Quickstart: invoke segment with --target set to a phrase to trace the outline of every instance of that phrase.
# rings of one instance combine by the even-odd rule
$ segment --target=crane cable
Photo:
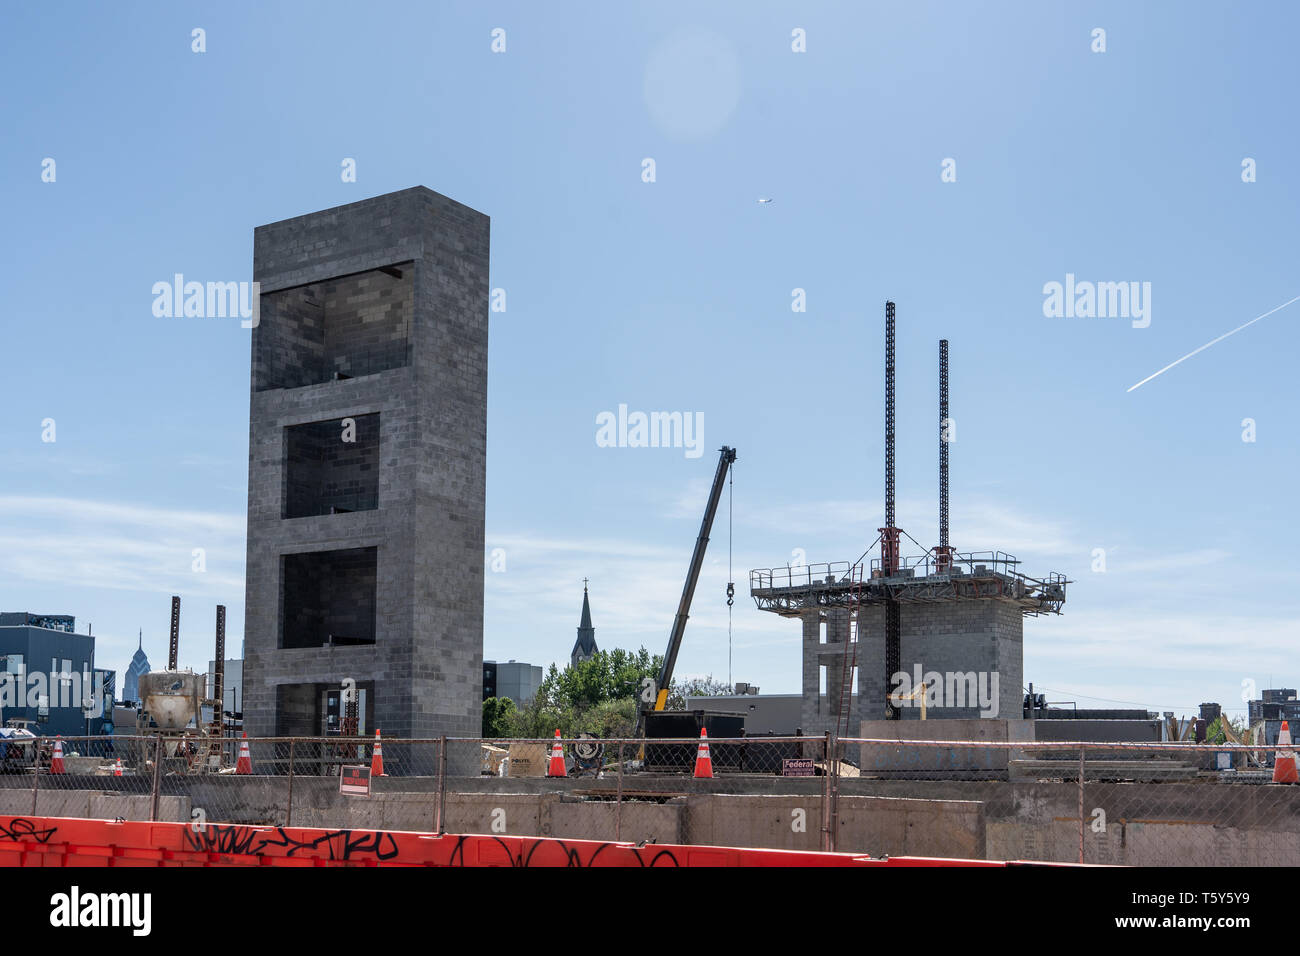
[[[730,466],[728,475],[728,583],[726,588],[728,612],[728,683],[729,689],[733,689],[732,676],[732,653],[733,641],[732,620],[734,600],[733,547],[733,519],[734,461]]]

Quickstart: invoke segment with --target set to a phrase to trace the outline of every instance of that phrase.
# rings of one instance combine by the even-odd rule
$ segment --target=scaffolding
[[[1002,551],[975,552],[952,552],[950,569],[940,572],[934,553],[904,558],[895,574],[887,575],[878,558],[870,560],[870,574],[864,574],[864,562],[837,562],[754,570],[750,572],[750,591],[758,609],[795,619],[812,609],[851,609],[885,605],[889,603],[933,603],[969,599],[1013,601],[1026,617],[1061,613],[1069,580],[1057,571],[1037,579],[1019,570],[1020,560]]]

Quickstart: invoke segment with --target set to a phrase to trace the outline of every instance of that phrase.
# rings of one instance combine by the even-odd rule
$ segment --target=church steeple
[[[598,650],[595,640],[588,595],[588,579],[584,578],[584,589],[583,602],[579,626],[577,630],[577,638],[571,654],[571,666],[575,666],[582,661],[589,660]]]

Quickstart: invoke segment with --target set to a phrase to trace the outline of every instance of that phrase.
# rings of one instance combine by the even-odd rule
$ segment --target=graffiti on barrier
[[[34,822],[25,818],[16,817],[11,820],[8,826],[0,821],[0,841],[6,840],[16,842],[31,840],[42,844],[47,843],[57,831],[57,827],[52,827],[45,829],[38,829]]]
[[[499,838],[492,839],[503,850],[512,867],[557,866],[576,868],[595,866],[597,858],[605,851],[613,849],[631,853],[639,866],[644,867],[668,866],[677,868],[680,864],[671,850],[648,845],[643,847],[620,843],[582,841],[572,845],[563,840],[550,838],[520,840],[517,851],[510,844]],[[459,836],[450,856],[449,866],[467,866],[465,851],[467,841],[485,839],[477,836]]]
[[[391,833],[379,831],[356,831],[345,829],[326,831],[296,831],[317,834],[309,838],[296,836],[282,827],[266,828],[211,824],[198,828],[187,828],[184,833],[189,850],[227,855],[256,855],[273,848],[286,850],[285,856],[292,857],[299,851],[316,850],[323,845],[329,852],[328,859],[345,861],[371,859],[385,861],[395,858],[400,851]],[[336,856],[336,842],[340,839],[342,846]]]

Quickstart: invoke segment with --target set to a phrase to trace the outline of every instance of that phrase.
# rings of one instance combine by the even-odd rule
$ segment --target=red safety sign
[[[347,765],[340,768],[340,794],[368,796],[370,792],[370,781],[371,777],[370,768],[363,765]]]

